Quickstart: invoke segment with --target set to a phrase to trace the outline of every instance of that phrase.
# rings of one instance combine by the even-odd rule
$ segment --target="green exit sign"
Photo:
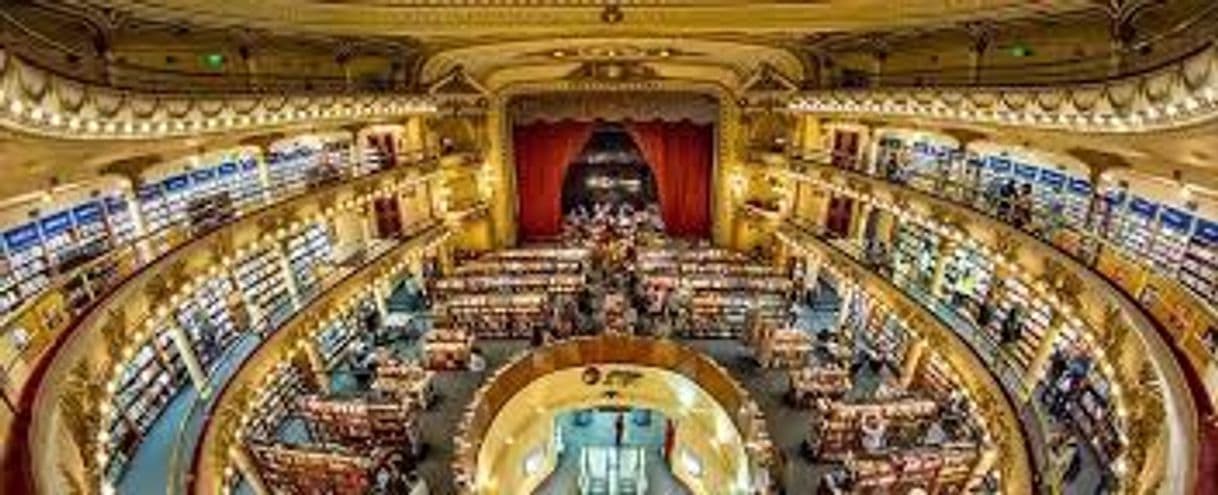
[[[1010,50],[1011,55],[1015,57],[1027,57],[1033,54],[1031,48],[1026,45],[1022,44],[1017,44],[1012,46]]]
[[[218,68],[223,67],[225,62],[225,58],[223,54],[217,53],[212,53],[204,56],[203,59],[205,65],[212,68]]]

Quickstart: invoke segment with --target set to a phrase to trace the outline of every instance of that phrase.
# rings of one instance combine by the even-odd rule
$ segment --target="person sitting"
[[[471,351],[468,366],[469,371],[480,373],[486,369],[487,364],[480,348],[474,347]]]

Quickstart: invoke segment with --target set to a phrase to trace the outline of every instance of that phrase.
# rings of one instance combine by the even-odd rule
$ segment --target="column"
[[[323,358],[312,335],[306,335],[301,342],[308,364],[321,393],[326,394],[330,393],[330,382],[327,367]]]
[[[846,281],[844,280],[839,283],[839,296],[841,300],[837,317],[836,327],[840,329],[845,326],[848,320],[852,305],[851,302],[854,298],[855,292],[854,286],[852,281]]]
[[[388,292],[381,283],[373,283],[372,288],[373,297],[376,309],[382,322],[385,320],[389,313],[386,301],[390,294]]]
[[[269,171],[269,161],[267,157],[269,149],[260,149],[260,153],[255,154],[258,167],[258,176],[260,185],[262,189],[262,196],[265,204],[270,204],[273,200],[273,194]]]
[[[918,374],[925,359],[929,345],[925,338],[918,338],[916,341],[912,342],[902,362],[899,378],[900,388],[908,389]]]
[[[866,235],[870,216],[874,209],[872,204],[860,198],[856,199],[857,205],[857,218],[855,225],[854,239],[858,242],[860,246],[865,246],[868,240]]]
[[[404,151],[408,151],[413,153],[422,151],[424,149],[423,124],[423,118],[419,115],[412,115],[407,118],[405,125],[404,140]]]
[[[443,242],[438,248],[438,255],[441,272],[441,274],[446,274],[451,273],[454,267],[454,260],[448,242]]]
[[[803,125],[802,130],[801,147],[802,155],[806,158],[824,152],[823,135],[820,120],[814,115],[810,114],[806,114],[802,116]]]
[[[957,246],[956,242],[950,239],[942,238],[940,243],[935,262],[931,286],[931,294],[937,298],[941,298],[945,297],[946,270],[948,265]]]
[[[255,495],[271,495],[271,491],[267,487],[263,479],[255,461],[244,447],[238,443],[230,447],[229,452],[230,459],[243,478],[250,486]]]
[[[1045,370],[1054,348],[1054,344],[1060,337],[1064,331],[1067,324],[1064,318],[1054,310],[1047,330],[1037,347],[1034,355],[1026,370],[1023,370],[1023,386],[1021,392],[1021,401],[1027,401],[1036,385],[1044,376]]]
[[[279,265],[285,276],[286,285],[294,308],[299,308],[303,302],[301,299],[298,283],[292,270],[289,260],[289,255],[282,240],[274,240],[275,248]]]
[[[189,337],[184,329],[172,314],[166,314],[164,317],[169,328],[171,337],[179,353],[191,379],[199,393],[200,397],[206,397],[210,395],[210,387],[202,366],[191,344]]]
[[[141,265],[145,264],[153,258],[154,254],[148,238],[148,234],[143,212],[137,197],[131,190],[123,193],[123,198],[130,213],[134,229],[136,242],[135,245],[138,259]]]

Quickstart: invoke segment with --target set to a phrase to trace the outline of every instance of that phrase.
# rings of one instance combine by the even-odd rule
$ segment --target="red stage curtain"
[[[694,237],[704,237],[710,234],[710,182],[713,159],[713,126],[686,122],[653,122],[629,123],[629,132],[650,165],[655,175],[662,217],[668,233],[675,236]]]
[[[561,205],[562,189],[566,171],[571,162],[587,143],[593,129],[593,124],[589,122],[563,121],[555,123],[541,122],[516,126],[513,133],[518,199],[518,217],[520,236],[525,239],[552,237],[560,234],[562,218]]]

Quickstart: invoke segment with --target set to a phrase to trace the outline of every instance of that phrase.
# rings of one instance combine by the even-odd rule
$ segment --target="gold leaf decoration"
[[[102,427],[102,418],[98,413],[100,402],[106,396],[100,373],[91,365],[91,359],[82,359],[70,370],[69,375],[64,384],[64,392],[59,397],[59,403],[69,435],[78,450],[87,479],[93,480],[101,478],[102,468],[95,454],[98,450],[97,439]],[[91,483],[86,483],[87,487],[96,486]]]

